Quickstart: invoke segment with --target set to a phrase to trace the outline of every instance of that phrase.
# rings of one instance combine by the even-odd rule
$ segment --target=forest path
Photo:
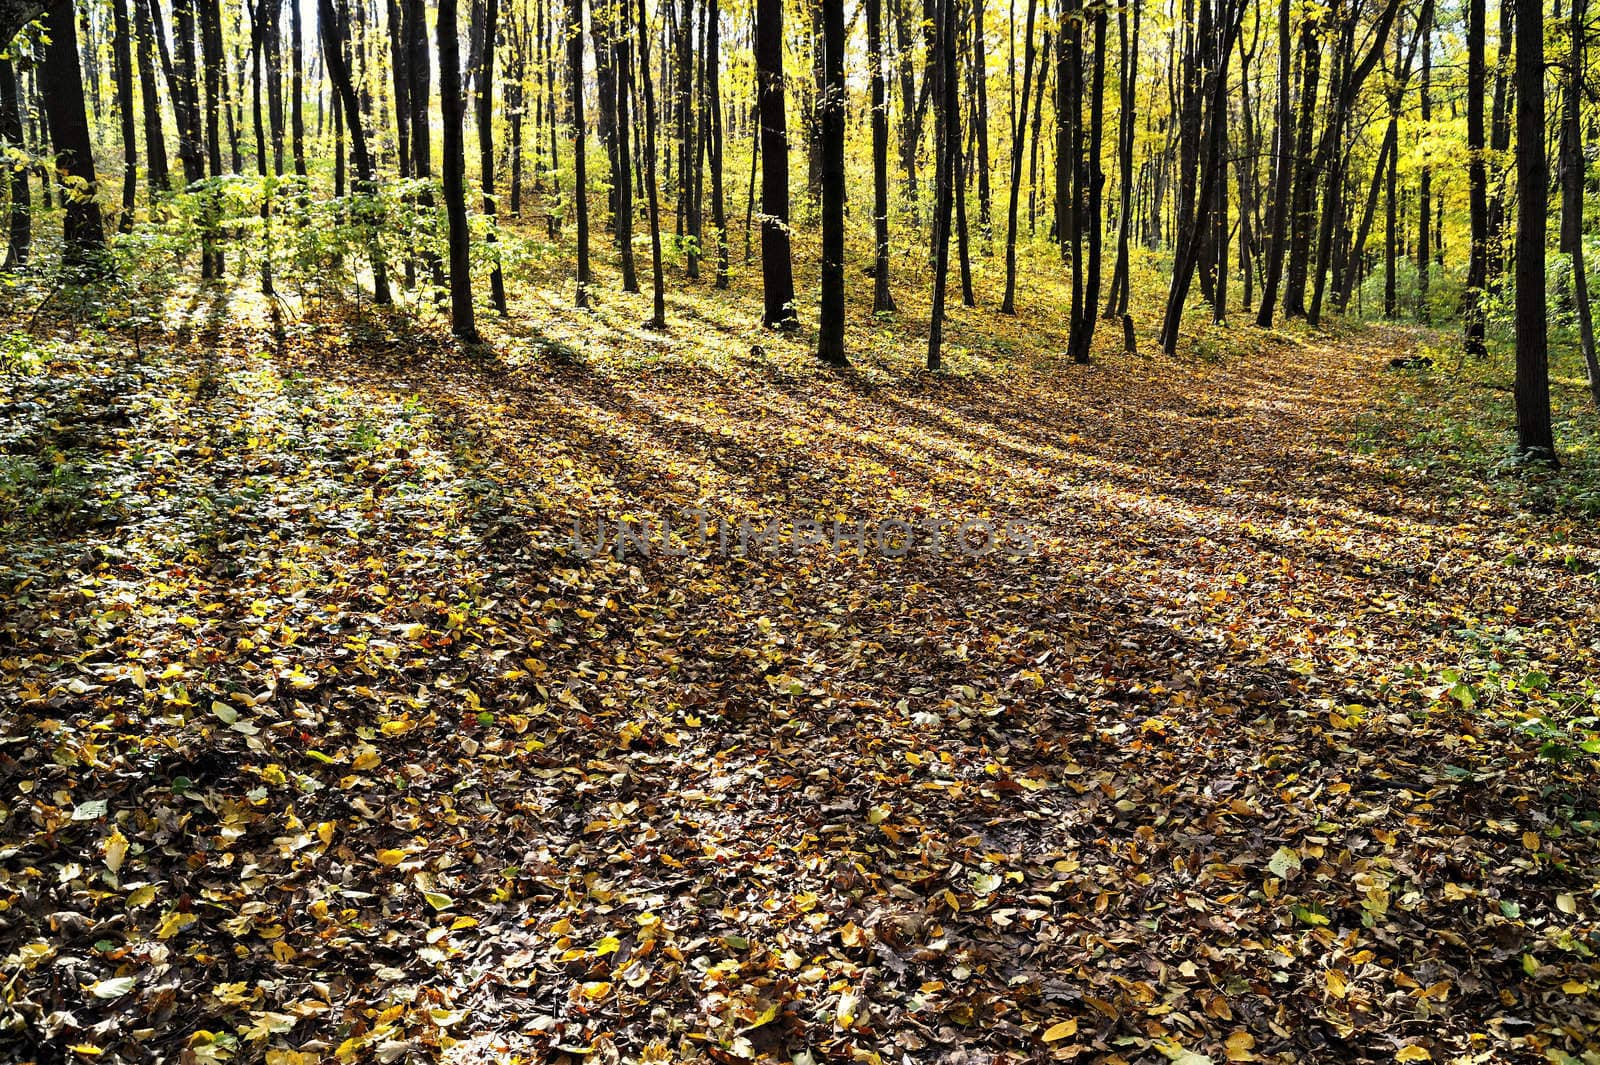
[[[1595,765],[1581,717],[1593,713],[1596,541],[1584,528],[1453,493],[1385,452],[1386,364],[1416,333],[1259,339],[1226,360],[1181,362],[1110,355],[1085,368],[980,332],[951,375],[915,372],[905,337],[836,374],[739,319],[686,321],[663,341],[611,327],[632,305],[521,317],[485,353],[463,354],[432,332],[365,318],[288,325],[279,344],[258,320],[200,300],[135,363],[62,352],[26,389],[82,378],[77,405],[120,404],[86,495],[105,502],[101,555],[47,544],[8,563],[7,772],[31,783],[7,815],[6,883],[33,884],[5,918],[23,943],[68,912],[99,922],[114,952],[70,947],[21,971],[27,1030],[109,1047],[146,1024],[191,1047],[372,1055],[600,1053],[962,1061],[999,1052],[1092,1060],[1393,1060],[1401,1048],[1530,1060],[1545,1046],[1597,1049]],[[826,544],[737,553],[738,519],[1019,521],[1031,551],[839,551]],[[572,523],[690,521],[700,512],[734,525],[730,548],[580,557]]]

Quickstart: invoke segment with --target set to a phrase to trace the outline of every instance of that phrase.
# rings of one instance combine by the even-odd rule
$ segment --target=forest
[[[1600,80],[1589,0],[867,0],[58,0],[0,0],[0,1062],[936,1064],[1600,1063],[1600,373],[1586,264],[1600,248]]]

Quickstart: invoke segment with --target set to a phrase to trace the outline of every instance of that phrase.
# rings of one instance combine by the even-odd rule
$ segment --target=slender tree
[[[586,154],[586,131],[584,118],[582,0],[566,0],[566,39],[569,80],[569,128],[574,164],[574,196],[576,223],[576,250],[577,268],[575,302],[578,307],[587,307],[589,303],[589,287],[592,282],[589,247]]]
[[[80,66],[76,19],[72,0],[64,0],[45,12],[42,25],[48,38],[41,73],[40,87],[55,155],[55,168],[61,182],[64,207],[64,258],[69,264],[82,265],[95,258],[106,245],[100,208],[96,200],[97,184],[91,137]]]
[[[1008,193],[1007,232],[1005,255],[1006,276],[1004,293],[1000,309],[1002,314],[1015,315],[1016,258],[1019,200],[1027,129],[1030,86],[1034,69],[1035,47],[1034,41],[1037,0],[1028,0],[1024,36],[1023,80],[1020,107],[1012,131],[1010,184]],[[1123,122],[1126,127],[1127,121],[1125,116]]]
[[[8,164],[5,169],[9,172],[10,204],[4,269],[12,270],[27,266],[31,251],[31,195],[27,167]],[[21,118],[20,89],[12,60],[8,55],[0,54],[0,147],[20,154],[25,151]]]
[[[611,33],[614,44],[614,58],[616,89],[615,111],[617,124],[617,163],[612,178],[617,191],[616,238],[620,252],[623,287],[624,292],[638,292],[638,285],[633,245],[633,227],[632,184],[630,179],[631,135],[630,105],[632,92],[632,72],[631,33],[628,28],[632,21],[631,12],[612,6],[628,0],[604,0],[610,10]]]
[[[755,0],[755,63],[758,82],[761,140],[761,227],[764,304],[763,323],[770,328],[793,328],[797,326],[789,233],[788,154],[783,67],[783,0]]]
[[[1528,460],[1557,465],[1549,395],[1545,282],[1545,247],[1548,181],[1548,165],[1545,152],[1544,25],[1541,8],[1523,12],[1516,29],[1517,230],[1516,239],[1516,286],[1515,309],[1516,369],[1514,386],[1518,453]],[[1427,69],[1427,46],[1424,42],[1424,73]]]
[[[1466,353],[1478,358],[1484,354],[1485,308],[1489,230],[1488,183],[1485,155],[1484,96],[1486,84],[1485,55],[1486,0],[1467,0],[1467,52],[1466,135],[1467,139],[1471,244],[1463,320],[1463,340]]]
[[[821,290],[817,355],[823,362],[841,367],[847,363],[844,347],[845,314],[844,217],[845,183],[844,146],[845,124],[844,25],[843,0],[818,0],[821,8],[823,33],[819,43],[823,53],[824,75],[819,108],[821,116],[821,199],[822,217]]]
[[[155,25],[151,13],[151,5],[156,0],[134,0],[134,27],[137,65],[141,96],[147,185],[152,202],[166,193],[170,186],[169,164],[164,134],[161,104],[157,84],[157,66],[154,54]]]
[[[657,110],[650,67],[649,30],[644,0],[637,0],[637,29],[640,51],[639,68],[642,76],[645,153],[643,164],[646,176],[647,201],[651,243],[653,281],[652,294],[652,314],[645,324],[648,329],[666,330],[663,265],[660,226],[660,200],[658,186],[656,144]]]
[[[956,38],[953,8],[955,0],[935,0],[936,16],[931,27],[939,40],[930,79],[933,94],[938,101],[936,187],[933,252],[934,264],[934,282],[926,366],[935,372],[941,368],[942,335],[949,262],[949,243],[954,195],[956,157],[960,150],[959,104],[956,62]]]
[[[1420,118],[1424,140],[1419,176],[1418,209],[1419,222],[1416,263],[1417,275],[1417,319],[1425,324],[1431,321],[1430,285],[1432,222],[1432,180],[1430,153],[1432,110],[1432,44],[1434,7],[1433,0],[1423,0],[1420,20],[1422,27],[1420,82]]]
[[[456,0],[438,0],[436,26],[443,133],[442,179],[448,229],[451,328],[454,335],[469,344],[479,340],[475,322],[470,267],[470,235],[465,201],[464,116],[463,82],[461,74]],[[359,119],[352,115],[352,132],[358,128]]]
[[[373,202],[376,197],[375,173],[359,111],[359,105],[344,51],[344,21],[334,7],[335,0],[318,0],[318,28],[324,64],[333,88],[335,115],[343,115],[344,127],[348,130],[356,174],[357,190],[366,202],[358,208],[364,219],[373,278],[374,302],[383,306],[391,302],[386,265],[379,234],[382,219],[374,214]]]
[[[495,158],[493,132],[494,120],[494,60],[499,29],[499,0],[482,0],[483,40],[478,76],[476,111],[480,156],[480,178],[482,185],[482,209],[489,222],[487,244],[494,245],[498,240],[495,225],[497,206],[495,183]],[[491,247],[491,304],[502,315],[507,314],[507,298],[498,250]],[[571,5],[578,0],[566,0]]]
[[[1572,259],[1574,298],[1579,330],[1580,347],[1592,400],[1600,408],[1600,359],[1597,355],[1594,325],[1587,282],[1583,241],[1584,181],[1584,149],[1581,117],[1584,89],[1586,0],[1571,0],[1568,25],[1569,51],[1565,82],[1562,135],[1563,230]]]
[[[875,314],[895,312],[896,308],[889,286],[890,265],[888,211],[888,105],[883,64],[885,58],[882,48],[882,0],[866,0],[869,76],[871,107],[871,128],[874,190],[873,211],[875,258],[873,267],[874,287],[873,310]]]
[[[712,191],[712,218],[717,240],[717,261],[714,287],[726,290],[729,286],[729,254],[724,183],[724,131],[719,69],[721,63],[720,42],[720,21],[718,0],[707,0],[705,48],[705,84],[707,99],[707,116],[710,124],[708,144]]]

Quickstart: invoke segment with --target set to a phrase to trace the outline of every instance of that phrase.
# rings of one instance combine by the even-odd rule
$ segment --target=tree
[[[1417,275],[1417,317],[1424,325],[1432,320],[1429,297],[1432,256],[1430,246],[1432,231],[1432,178],[1429,146],[1424,143],[1419,176],[1418,208]],[[1422,27],[1422,54],[1420,74],[1420,117],[1424,138],[1429,137],[1432,118],[1432,70],[1433,0],[1423,0],[1420,20]]]
[[[729,251],[725,205],[724,174],[724,134],[719,69],[721,62],[718,0],[707,0],[704,79],[710,125],[708,146],[711,170],[713,225],[717,234],[717,261],[714,288],[725,289],[729,288]]]
[[[789,235],[788,148],[787,140],[783,72],[783,0],[755,0],[755,61],[760,119],[762,268],[764,301],[763,322],[767,328],[791,329],[797,326]]]
[[[652,302],[652,316],[645,324],[648,329],[666,330],[663,265],[660,228],[656,146],[657,111],[650,68],[649,30],[645,9],[645,0],[638,0],[637,13],[637,28],[640,51],[640,69],[642,76],[645,141],[644,167],[646,175],[653,275]]]
[[[494,110],[493,106],[494,60],[498,30],[499,0],[483,0],[482,11],[484,40],[478,73],[476,111],[480,156],[483,213],[491,221],[486,242],[492,245],[498,242],[494,227],[497,210],[495,190],[495,160],[493,130]],[[507,300],[502,270],[497,250],[490,249],[494,256],[491,271],[491,302],[498,314],[507,314]],[[566,0],[571,5],[578,0]]]
[[[1128,4],[1119,5],[1119,114],[1118,147],[1119,202],[1117,220],[1117,255],[1104,317],[1125,319],[1124,331],[1128,349],[1132,351],[1132,320],[1128,313],[1130,281],[1130,248],[1135,180],[1134,170],[1135,96],[1137,81],[1140,23],[1143,5],[1142,0],[1132,0],[1132,29],[1130,41]],[[1020,181],[1020,165],[1013,172],[1013,185]],[[1029,35],[1031,39],[1032,12],[1030,0]],[[1008,266],[1008,288],[1013,270]],[[1026,77],[1024,83],[1024,109],[1026,105]]]
[[[31,196],[27,167],[8,164],[5,169],[10,173],[10,201],[4,269],[12,270],[28,265],[31,251]],[[20,153],[24,151],[23,129],[21,120],[20,91],[13,62],[8,56],[0,54],[0,147]]]
[[[844,149],[845,122],[844,29],[843,0],[818,0],[822,15],[823,33],[819,44],[823,53],[824,75],[819,108],[821,119],[821,221],[822,225],[821,290],[817,355],[823,362],[840,367],[847,363],[844,347],[845,311],[844,256],[844,216],[845,182]]]
[[[937,153],[933,251],[934,265],[934,287],[930,317],[926,367],[932,371],[940,370],[943,325],[949,262],[949,242],[954,194],[956,155],[960,152],[955,28],[952,8],[955,0],[936,0],[936,15],[932,25],[938,41],[931,73],[932,92],[940,105],[937,110]]]
[[[873,267],[874,287],[873,313],[892,313],[897,309],[889,287],[890,258],[889,245],[887,169],[888,141],[888,105],[883,64],[885,58],[882,49],[882,0],[866,0],[869,75],[871,106],[871,127],[873,170],[873,215],[875,258]]]
[[[630,99],[632,88],[631,33],[627,27],[631,24],[631,15],[625,7],[620,11],[621,23],[617,21],[619,13],[614,4],[626,4],[629,0],[602,0],[607,6],[610,35],[614,43],[614,59],[616,96],[615,100],[617,157],[612,179],[616,193],[615,236],[620,251],[623,288],[624,292],[638,292],[638,286],[633,248],[633,229],[632,186],[630,180]]]
[[[146,150],[146,172],[149,194],[152,200],[166,193],[170,186],[169,164],[164,135],[161,105],[157,85],[157,71],[153,48],[154,26],[150,6],[155,0],[134,0],[134,29],[136,40],[136,55],[142,102],[143,128]]]
[[[460,62],[456,0],[438,0],[436,25],[443,134],[442,178],[448,230],[450,304],[452,333],[465,342],[476,343],[479,339],[475,322],[470,269],[470,234],[465,202],[464,151],[464,104]],[[359,130],[359,119],[351,113],[352,132]]]
[[[1466,285],[1463,325],[1463,343],[1467,354],[1476,357],[1484,355],[1485,311],[1484,307],[1489,235],[1489,218],[1483,99],[1486,84],[1485,57],[1485,0],[1467,0],[1467,52],[1466,135],[1468,156],[1469,204],[1471,235],[1470,262]]]
[[[64,258],[68,264],[82,265],[95,258],[105,245],[103,223],[96,198],[97,184],[91,136],[83,89],[75,13],[71,0],[64,0],[44,13],[43,27],[48,38],[41,74],[41,89],[55,155],[55,167],[62,184],[64,205]]]
[[[567,0],[566,44],[569,79],[569,133],[572,144],[575,181],[574,197],[576,221],[576,261],[577,265],[575,302],[578,307],[587,307],[589,303],[588,289],[592,281],[589,249],[586,154],[586,132],[584,119],[583,68],[582,0]]]
[[[131,232],[133,225],[138,178],[138,151],[134,111],[131,30],[125,0],[112,0],[113,28],[113,70],[123,154],[122,208],[118,218],[118,229],[122,232]]]
[[[1591,395],[1600,408],[1600,359],[1597,355],[1594,326],[1587,283],[1583,234],[1585,156],[1581,118],[1584,89],[1586,0],[1571,0],[1568,29],[1569,52],[1565,83],[1561,142],[1562,230],[1565,245],[1572,258],[1574,300],[1579,329],[1580,345]]]
[[[1293,145],[1295,141],[1295,121],[1291,92],[1291,0],[1279,0],[1278,21],[1277,124],[1275,133],[1271,193],[1272,230],[1266,245],[1267,263],[1257,323],[1262,329],[1272,325],[1285,256],[1293,172]]]
[[[1016,263],[1016,248],[1023,155],[1025,150],[1030,88],[1033,73],[1035,53],[1034,32],[1038,0],[1028,0],[1024,36],[1023,84],[1019,111],[1012,129],[1010,184],[1008,193],[1007,230],[1005,257],[1006,279],[1000,313],[1015,315]]]
[[[343,48],[343,21],[334,8],[335,0],[318,0],[318,26],[325,66],[332,84],[336,115],[342,114],[349,133],[355,163],[357,190],[367,202],[358,208],[364,214],[373,278],[374,302],[383,306],[391,302],[384,256],[378,231],[382,222],[371,205],[376,193],[375,174],[359,112],[359,107]]]
[[[1545,247],[1548,181],[1548,165],[1545,153],[1544,26],[1541,9],[1535,8],[1519,18],[1516,33],[1517,227],[1515,321],[1516,367],[1514,388],[1518,453],[1527,460],[1557,465],[1550,406],[1547,341],[1547,308],[1545,296]],[[1428,70],[1425,42],[1423,71]]]

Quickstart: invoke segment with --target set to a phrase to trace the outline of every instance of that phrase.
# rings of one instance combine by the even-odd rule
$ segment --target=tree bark
[[[483,41],[477,80],[476,112],[480,157],[480,176],[482,187],[482,211],[489,220],[487,244],[497,244],[496,223],[495,157],[493,136],[494,114],[493,106],[494,60],[499,24],[499,0],[482,0]],[[502,270],[497,249],[490,249],[493,255],[491,273],[491,304],[500,315],[507,314],[507,300]],[[571,5],[578,0],[566,0]]]
[[[761,226],[764,303],[763,321],[768,328],[792,328],[798,325],[794,305],[794,292],[789,233],[788,152],[784,96],[782,0],[756,0],[755,64],[758,83],[761,130],[762,214]]]
[[[104,249],[105,241],[101,212],[95,199],[97,187],[91,139],[81,75],[75,12],[71,0],[65,0],[45,13],[43,23],[49,42],[45,49],[40,85],[55,156],[55,167],[62,180],[65,207],[64,230],[64,260],[71,265],[84,265]]]
[[[10,203],[6,254],[3,267],[9,271],[27,266],[31,253],[31,195],[27,168],[22,166],[6,166],[10,176]],[[21,118],[20,89],[12,60],[8,56],[0,55],[0,145],[20,153],[25,150]]]
[[[956,46],[953,7],[955,0],[936,0],[933,28],[939,39],[930,71],[931,91],[940,103],[938,110],[938,146],[933,250],[934,284],[926,366],[931,371],[940,370],[944,312],[947,295],[949,248],[957,154],[960,150],[959,106],[956,65]]]
[[[576,238],[576,282],[575,303],[579,308],[589,306],[588,289],[592,281],[590,264],[586,136],[584,113],[583,66],[582,0],[566,0],[566,40],[569,81],[569,128],[574,164],[574,191]]]
[[[1266,248],[1267,261],[1261,300],[1256,320],[1258,327],[1270,329],[1276,308],[1285,255],[1293,170],[1291,148],[1296,139],[1291,90],[1291,0],[1280,0],[1278,17],[1277,126],[1274,136],[1275,141],[1270,204],[1272,227]]]
[[[1557,465],[1549,395],[1545,282],[1545,247],[1548,181],[1548,165],[1545,153],[1544,31],[1542,7],[1536,7],[1519,19],[1516,31],[1516,101],[1518,222],[1516,238],[1516,291],[1515,304],[1516,368],[1514,388],[1518,452],[1525,459]],[[1423,70],[1427,70],[1426,43]]]
[[[1034,34],[1038,0],[1029,0],[1025,18],[1023,78],[1020,108],[1012,129],[1010,185],[1008,192],[1005,289],[1000,309],[1002,314],[1015,315],[1016,263],[1016,249],[1022,164],[1025,147],[1029,100],[1035,54]]]
[[[823,362],[836,366],[847,365],[844,343],[845,316],[844,213],[845,187],[844,142],[845,131],[844,0],[820,0],[823,33],[819,44],[823,54],[823,83],[819,106],[821,122],[821,217],[822,231],[820,303],[817,355]]]
[[[645,324],[648,329],[666,330],[664,294],[664,279],[660,228],[656,144],[657,114],[652,75],[650,70],[649,33],[644,0],[637,0],[637,28],[640,45],[640,67],[643,77],[643,104],[645,135],[645,152],[644,165],[648,202],[653,278],[652,299],[652,316]]]
[[[442,178],[448,230],[450,298],[452,333],[465,342],[476,343],[478,339],[473,302],[470,268],[470,234],[465,200],[464,121],[463,83],[461,75],[457,18],[457,0],[438,0],[436,27],[443,134]],[[352,133],[357,132],[359,120],[352,114]]]

